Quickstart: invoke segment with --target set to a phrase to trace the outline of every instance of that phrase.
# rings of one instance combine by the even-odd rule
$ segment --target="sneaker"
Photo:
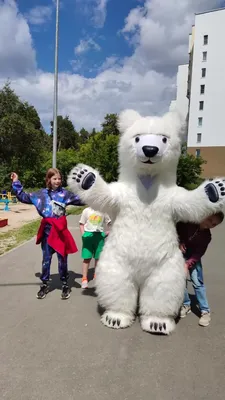
[[[180,314],[180,318],[185,318],[187,315],[188,314],[191,312],[191,307],[188,305],[183,305],[181,308]]]
[[[82,278],[82,286],[81,284],[82,288],[83,289],[87,289],[88,287],[88,282],[87,278]]]
[[[70,296],[70,289],[68,285],[63,285],[62,288],[61,299],[68,299]]]
[[[42,284],[40,287],[40,289],[37,294],[36,297],[38,299],[44,299],[49,291],[49,286],[46,284]]]
[[[211,316],[209,312],[202,312],[201,316],[199,320],[199,325],[205,327],[209,325],[211,320]]]

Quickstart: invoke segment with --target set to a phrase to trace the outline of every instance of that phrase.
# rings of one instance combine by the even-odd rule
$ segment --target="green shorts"
[[[89,259],[93,258],[97,260],[99,259],[100,255],[101,252],[103,248],[106,235],[104,232],[85,232],[82,236],[83,247],[82,248],[82,258],[85,259]]]

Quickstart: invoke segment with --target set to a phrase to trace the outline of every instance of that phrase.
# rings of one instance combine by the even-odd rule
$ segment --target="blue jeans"
[[[49,281],[50,277],[50,268],[53,254],[55,253],[55,250],[47,244],[48,236],[44,234],[41,245],[43,254],[42,269],[42,273],[40,279],[41,279],[43,283],[47,283]],[[63,283],[64,284],[66,284],[69,276],[68,273],[67,256],[64,257],[58,253],[57,252],[58,262],[58,267],[60,279]]]
[[[204,285],[203,278],[202,264],[200,260],[189,270],[190,277],[195,293],[196,298],[201,312],[210,312],[210,311],[206,295],[206,289]],[[186,286],[183,305],[191,306],[189,305],[191,304],[187,288],[187,284]]]

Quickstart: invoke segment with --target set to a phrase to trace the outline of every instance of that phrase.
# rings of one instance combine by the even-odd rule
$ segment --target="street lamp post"
[[[59,0],[56,0],[56,21],[55,42],[55,62],[54,83],[54,101],[53,122],[53,152],[52,167],[56,169],[57,161],[57,123],[58,103],[58,42],[59,22]]]

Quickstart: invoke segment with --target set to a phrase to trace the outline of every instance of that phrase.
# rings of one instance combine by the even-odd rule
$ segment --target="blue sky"
[[[114,56],[120,58],[132,55],[132,48],[129,44],[119,32],[122,28],[126,17],[133,6],[140,5],[141,1],[131,0],[112,0],[108,2],[107,13],[103,27],[100,20],[96,23],[92,21],[93,15],[90,11],[89,16],[83,9],[81,2],[74,0],[60,0],[60,19],[59,42],[59,71],[74,71],[72,60],[82,64],[80,68],[76,68],[74,72],[80,72],[87,77],[92,77],[96,75],[96,71],[102,64],[106,58]],[[55,10],[50,1],[44,0],[18,0],[19,9],[23,14],[28,16],[28,21],[32,9],[38,5],[40,11],[36,15],[36,22],[30,17],[30,28],[32,35],[34,44],[37,54],[37,60],[38,68],[49,71],[53,71],[54,67],[55,20]],[[88,52],[75,54],[74,48],[79,45],[81,39],[85,41],[91,38],[96,43],[96,47],[92,46]],[[41,7],[48,7],[50,11],[43,17],[46,23],[38,24],[37,15],[41,15]]]
[[[59,75],[59,105],[58,114],[69,116],[78,130],[84,127],[91,131],[93,127],[99,129],[107,113],[118,113],[126,108],[131,108],[145,115],[161,114],[167,111],[176,94],[176,76],[178,65],[188,63],[188,39],[195,13],[209,10],[225,5],[225,0],[72,0],[60,0]],[[10,79],[12,87],[21,98],[27,101],[37,109],[47,131],[53,116],[54,49],[55,43],[55,0],[0,0],[0,88]]]

